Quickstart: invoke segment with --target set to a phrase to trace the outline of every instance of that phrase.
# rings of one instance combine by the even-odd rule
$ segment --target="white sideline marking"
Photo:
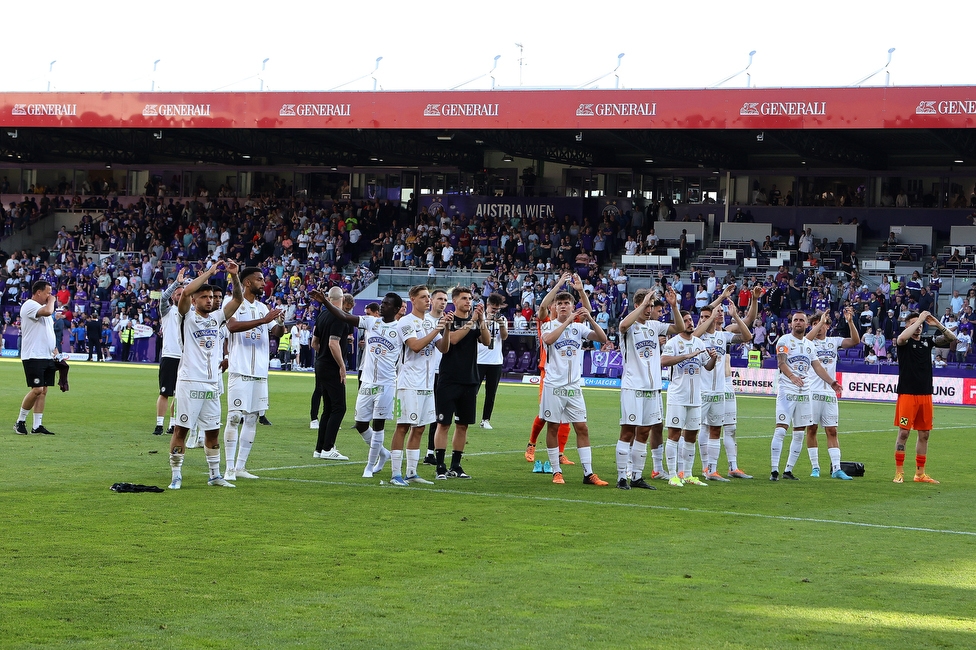
[[[818,523],[891,530],[969,536],[976,537],[976,532],[920,527],[878,524],[863,522],[754,513],[712,510],[649,504],[610,502],[579,499],[495,493],[482,493],[436,488],[419,488],[426,492],[492,498],[499,498],[616,507],[634,508],[726,516],[756,518],[807,523]],[[387,485],[368,484],[310,479],[286,478],[268,478],[273,481],[295,482],[363,488],[387,488]]]

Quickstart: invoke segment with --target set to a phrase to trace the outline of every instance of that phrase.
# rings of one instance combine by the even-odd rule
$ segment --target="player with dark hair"
[[[454,317],[450,313],[436,320],[428,313],[430,302],[430,292],[424,284],[410,288],[411,312],[399,320],[404,337],[404,345],[399,364],[395,405],[396,425],[390,449],[392,474],[391,485],[398,487],[407,487],[412,483],[427,484],[432,483],[416,474],[420,456],[420,444],[425,427],[436,420],[434,389],[434,377],[437,371],[434,355],[448,350],[449,337],[443,335],[445,328]],[[401,473],[406,438],[406,477]]]
[[[504,296],[498,293],[492,293],[488,296],[485,318],[489,331],[489,342],[486,346],[479,341],[478,348],[478,366],[479,378],[485,382],[485,399],[483,405],[481,427],[487,429],[492,429],[490,422],[494,407],[497,391],[501,376],[503,357],[502,343],[508,338],[508,320],[501,311],[505,305]]]
[[[173,308],[179,303],[183,293],[186,268],[182,268],[179,272],[175,281],[162,292],[159,303],[160,315],[160,334],[162,338],[162,349],[159,361],[158,379],[159,391],[156,406],[156,424],[153,435],[163,435],[164,430],[163,426],[167,410],[170,410],[170,430],[173,426],[173,414],[175,410],[175,401],[170,401],[175,395],[180,360],[182,353],[182,344],[180,337],[178,310]]]
[[[561,484],[565,483],[561,469],[558,445],[558,431],[560,423],[571,423],[576,433],[578,454],[583,471],[583,483],[587,485],[605,486],[609,483],[602,480],[593,470],[586,408],[581,389],[581,379],[583,360],[582,343],[587,340],[603,344],[607,342],[607,334],[596,324],[587,306],[574,310],[575,301],[572,293],[561,291],[555,295],[554,300],[556,318],[546,323],[543,328],[542,342],[546,347],[546,381],[538,415],[547,421],[547,454],[553,470],[553,483]]]
[[[841,468],[841,454],[838,438],[839,411],[838,404],[838,395],[819,377],[814,377],[811,395],[812,424],[806,428],[807,451],[812,465],[811,477],[816,478],[820,476],[819,454],[817,440],[817,426],[823,426],[827,440],[830,463],[830,477],[842,480],[853,480]],[[813,343],[818,358],[830,377],[835,377],[839,349],[850,349],[860,344],[860,337],[851,307],[845,307],[844,314],[849,332],[848,337],[826,337],[830,324],[829,313],[816,312],[811,319],[812,327],[806,338]]]
[[[487,345],[490,340],[489,331],[484,316],[483,304],[472,309],[472,293],[470,288],[457,286],[452,290],[451,296],[455,309],[449,332],[450,343],[441,360],[438,383],[435,392],[435,404],[438,424],[435,439],[436,479],[441,480],[449,478],[470,479],[469,475],[462,469],[461,462],[466,441],[468,426],[476,422],[477,396],[480,386],[477,363],[477,342]],[[446,449],[447,435],[453,422],[455,426],[452,444],[451,468],[446,467]]]
[[[48,387],[55,385],[55,359],[57,352],[53,322],[56,299],[49,282],[40,279],[31,285],[31,297],[25,300],[20,310],[22,337],[20,354],[29,391],[23,399],[19,414],[14,426],[15,433],[25,436],[28,432],[25,424],[28,413],[33,412],[33,425],[29,433],[54,435],[44,427],[42,421]]]
[[[898,395],[894,423],[898,428],[895,450],[896,472],[893,483],[904,483],[904,462],[907,442],[912,429],[917,430],[915,482],[939,484],[925,473],[928,440],[933,421],[932,395],[933,391],[932,353],[934,347],[947,348],[956,339],[955,335],[926,310],[920,314],[913,312],[907,316],[905,329],[899,334],[896,340],[899,371]],[[921,330],[926,323],[939,330],[939,335],[933,338],[921,338]]]
[[[226,326],[229,334],[227,339],[228,367],[229,371],[227,397],[228,419],[224,430],[225,458],[226,464],[224,478],[229,481],[239,478],[258,478],[246,470],[246,462],[255,438],[259,415],[268,408],[268,374],[270,357],[269,340],[271,336],[280,336],[284,331],[282,309],[270,309],[258,299],[264,294],[264,275],[259,267],[245,267],[237,277],[242,286],[243,299],[234,315],[228,318]]]
[[[220,447],[218,439],[221,410],[220,401],[222,350],[220,328],[239,307],[243,299],[236,261],[214,263],[186,286],[178,304],[180,319],[180,332],[183,349],[177,383],[177,419],[170,445],[170,462],[172,473],[171,489],[180,489],[187,434],[198,426],[205,431],[205,451],[210,477],[208,484],[213,486],[234,487],[220,475]],[[205,282],[216,272],[223,269],[227,271],[233,284],[232,299],[221,309],[215,299],[215,288]]]
[[[678,333],[684,326],[661,321],[664,304],[650,289],[639,289],[634,296],[636,308],[625,316],[620,323],[621,348],[623,352],[623,372],[620,396],[621,408],[620,433],[616,448],[617,472],[617,488],[622,489],[638,488],[655,489],[643,477],[649,438],[653,449],[661,447],[663,430],[661,390],[661,352],[658,337]],[[674,315],[679,313],[676,294],[669,288],[665,294]],[[628,467],[630,471],[630,483],[628,484]]]
[[[370,448],[368,459],[362,478],[372,478],[374,474],[380,471],[392,455],[384,446],[386,420],[392,418],[396,389],[397,362],[402,352],[406,332],[411,328],[399,323],[396,318],[403,304],[402,298],[395,292],[385,294],[380,306],[381,317],[355,316],[340,309],[326,300],[325,306],[332,316],[348,325],[362,329],[366,345],[355,415],[355,427]]]

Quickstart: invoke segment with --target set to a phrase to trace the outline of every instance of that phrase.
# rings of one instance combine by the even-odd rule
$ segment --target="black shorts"
[[[168,397],[174,397],[175,393],[179,367],[180,359],[165,357],[161,357],[159,364],[159,371],[158,375],[159,383],[159,394]]]
[[[435,406],[437,414],[437,423],[449,426],[453,422],[458,424],[469,425],[476,422],[477,402],[477,397],[481,384],[459,384],[441,381],[435,386]]]
[[[50,359],[26,359],[22,361],[25,371],[27,386],[33,388],[51,386],[55,385],[56,370],[54,358]]]

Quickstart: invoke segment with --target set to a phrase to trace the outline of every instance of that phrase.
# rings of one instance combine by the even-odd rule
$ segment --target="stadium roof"
[[[696,168],[769,170],[839,168],[882,171],[914,167],[976,166],[976,86],[823,88],[668,90],[528,90],[399,92],[131,93],[6,93],[0,97],[0,159],[21,157],[20,161],[46,163],[110,161],[121,164],[191,163],[196,162],[242,165],[446,166],[472,171],[483,167],[485,151],[594,168],[616,168],[652,172],[656,169]]]

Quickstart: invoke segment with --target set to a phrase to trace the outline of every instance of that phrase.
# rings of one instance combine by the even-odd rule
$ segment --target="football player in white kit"
[[[583,471],[583,483],[587,485],[605,486],[609,483],[602,480],[592,471],[592,458],[586,414],[586,408],[581,389],[581,380],[583,359],[582,344],[585,339],[603,344],[607,342],[607,335],[595,322],[589,310],[584,307],[574,311],[574,297],[568,292],[559,292],[554,299],[556,318],[544,324],[542,328],[542,342],[546,348],[546,378],[538,416],[547,422],[547,454],[553,469],[553,483],[565,484],[561,469],[558,436],[559,425],[563,422],[571,423],[576,433],[578,451]],[[583,322],[574,322],[579,317]]]
[[[187,433],[199,425],[205,432],[205,451],[210,473],[209,485],[233,487],[233,483],[227,481],[220,475],[219,423],[221,411],[220,400],[222,350],[219,331],[226,319],[236,311],[243,299],[238,273],[238,265],[232,261],[214,263],[185,288],[178,305],[183,351],[179,367],[176,395],[177,400],[176,421],[170,445],[170,462],[172,473],[171,489],[180,489]],[[233,286],[233,297],[222,309],[218,308],[214,296],[214,288],[205,282],[220,268],[226,268]]]
[[[807,314],[799,310],[791,316],[791,332],[780,337],[775,345],[779,372],[776,406],[776,423],[771,446],[771,482],[780,480],[779,467],[783,443],[790,426],[794,428],[788,459],[782,478],[786,480],[799,480],[793,474],[792,470],[800,455],[803,444],[803,429],[812,423],[811,392],[813,377],[811,370],[836,392],[840,391],[841,386],[834,377],[830,376],[819,361],[813,344],[805,338],[807,327]]]
[[[811,477],[820,478],[819,453],[817,439],[818,426],[823,426],[827,441],[830,460],[830,477],[842,480],[853,480],[840,468],[841,454],[837,433],[839,419],[838,394],[833,390],[818,376],[812,380],[812,424],[806,428],[807,451],[812,465]],[[813,343],[818,358],[830,377],[836,377],[837,351],[841,348],[848,349],[860,344],[860,335],[854,320],[853,308],[845,306],[844,315],[849,331],[849,337],[826,337],[830,324],[829,314],[817,312],[811,319],[812,327],[806,338]]]
[[[163,425],[167,410],[170,410],[170,434],[172,432],[175,401],[171,404],[169,398],[174,398],[182,348],[180,336],[178,309],[174,308],[179,302],[184,290],[185,267],[179,271],[175,281],[162,292],[159,305],[160,311],[160,333],[162,337],[162,347],[159,363],[159,395],[157,399],[156,424],[153,435],[162,435],[164,431]]]
[[[434,399],[434,378],[438,370],[437,353],[446,352],[450,344],[450,338],[442,335],[446,326],[453,318],[453,314],[444,314],[437,320],[427,312],[432,302],[428,286],[418,285],[410,289],[411,312],[398,321],[404,333],[404,341],[397,380],[395,407],[396,425],[390,449],[392,477],[390,484],[397,487],[408,487],[411,483],[433,484],[416,473],[420,458],[420,444],[426,427],[436,419]],[[405,439],[407,468],[405,477],[401,474]]]
[[[634,295],[635,309],[622,319],[619,327],[623,357],[623,371],[620,396],[621,405],[620,434],[616,447],[617,475],[617,489],[656,489],[642,477],[650,438],[652,450],[662,446],[663,428],[661,390],[661,352],[658,337],[674,335],[683,330],[685,326],[661,321],[664,304],[650,289],[640,289]],[[679,313],[676,293],[669,287],[665,294],[673,315]],[[628,485],[628,464],[631,473]]]
[[[695,456],[695,443],[701,420],[701,397],[702,369],[713,370],[718,356],[714,349],[708,348],[702,340],[694,335],[695,328],[691,313],[684,311],[680,313],[685,329],[666,343],[662,352],[661,364],[672,368],[672,378],[667,393],[667,413],[668,439],[665,444],[665,455],[668,467],[670,485],[681,488],[686,482],[701,486],[708,485],[691,474]],[[704,327],[706,320],[699,321],[699,328]]]
[[[380,317],[355,316],[345,312],[325,300],[324,305],[336,318],[361,329],[366,342],[355,413],[355,427],[370,448],[367,464],[362,478],[372,478],[375,473],[379,472],[391,457],[391,453],[383,447],[385,436],[385,421],[392,417],[395,398],[397,363],[401,355],[406,334],[413,331],[412,327],[401,324],[396,318],[404,302],[398,294],[391,292],[386,294],[380,306]]]
[[[699,435],[699,443],[705,480],[728,482],[716,469],[721,447],[721,437],[726,416],[726,360],[730,345],[752,341],[752,333],[728,297],[735,285],[730,284],[722,295],[728,306],[728,310],[723,310],[723,300],[719,300],[717,305],[710,305],[703,308],[700,313],[700,318],[708,321],[708,325],[700,337],[707,347],[716,351],[718,358],[714,368],[703,372],[702,394],[701,427]],[[723,311],[728,311],[732,317],[735,331],[728,331],[722,328],[725,321]]]
[[[279,337],[284,331],[282,309],[269,310],[259,299],[264,293],[264,275],[258,267],[247,267],[240,272],[239,279],[242,284],[243,302],[226,324],[228,332],[227,349],[229,358],[227,399],[228,417],[224,431],[225,467],[224,478],[229,481],[239,478],[259,478],[246,470],[246,463],[255,438],[259,414],[268,409],[268,374],[270,355],[269,336]],[[241,441],[238,446],[238,431]],[[276,325],[269,327],[276,320]]]
[[[737,420],[737,403],[732,374],[731,355],[726,355],[724,364],[725,368],[725,405],[724,429],[722,437],[722,441],[726,452],[729,471],[728,478],[752,479],[753,477],[740,469],[737,464],[737,442],[736,438]],[[746,315],[741,319],[750,330],[758,314],[759,299],[763,294],[763,287],[758,282],[751,292],[750,301]],[[734,322],[726,327],[726,331],[738,331],[738,327]],[[713,464],[717,464],[718,455],[714,459],[710,458]]]

